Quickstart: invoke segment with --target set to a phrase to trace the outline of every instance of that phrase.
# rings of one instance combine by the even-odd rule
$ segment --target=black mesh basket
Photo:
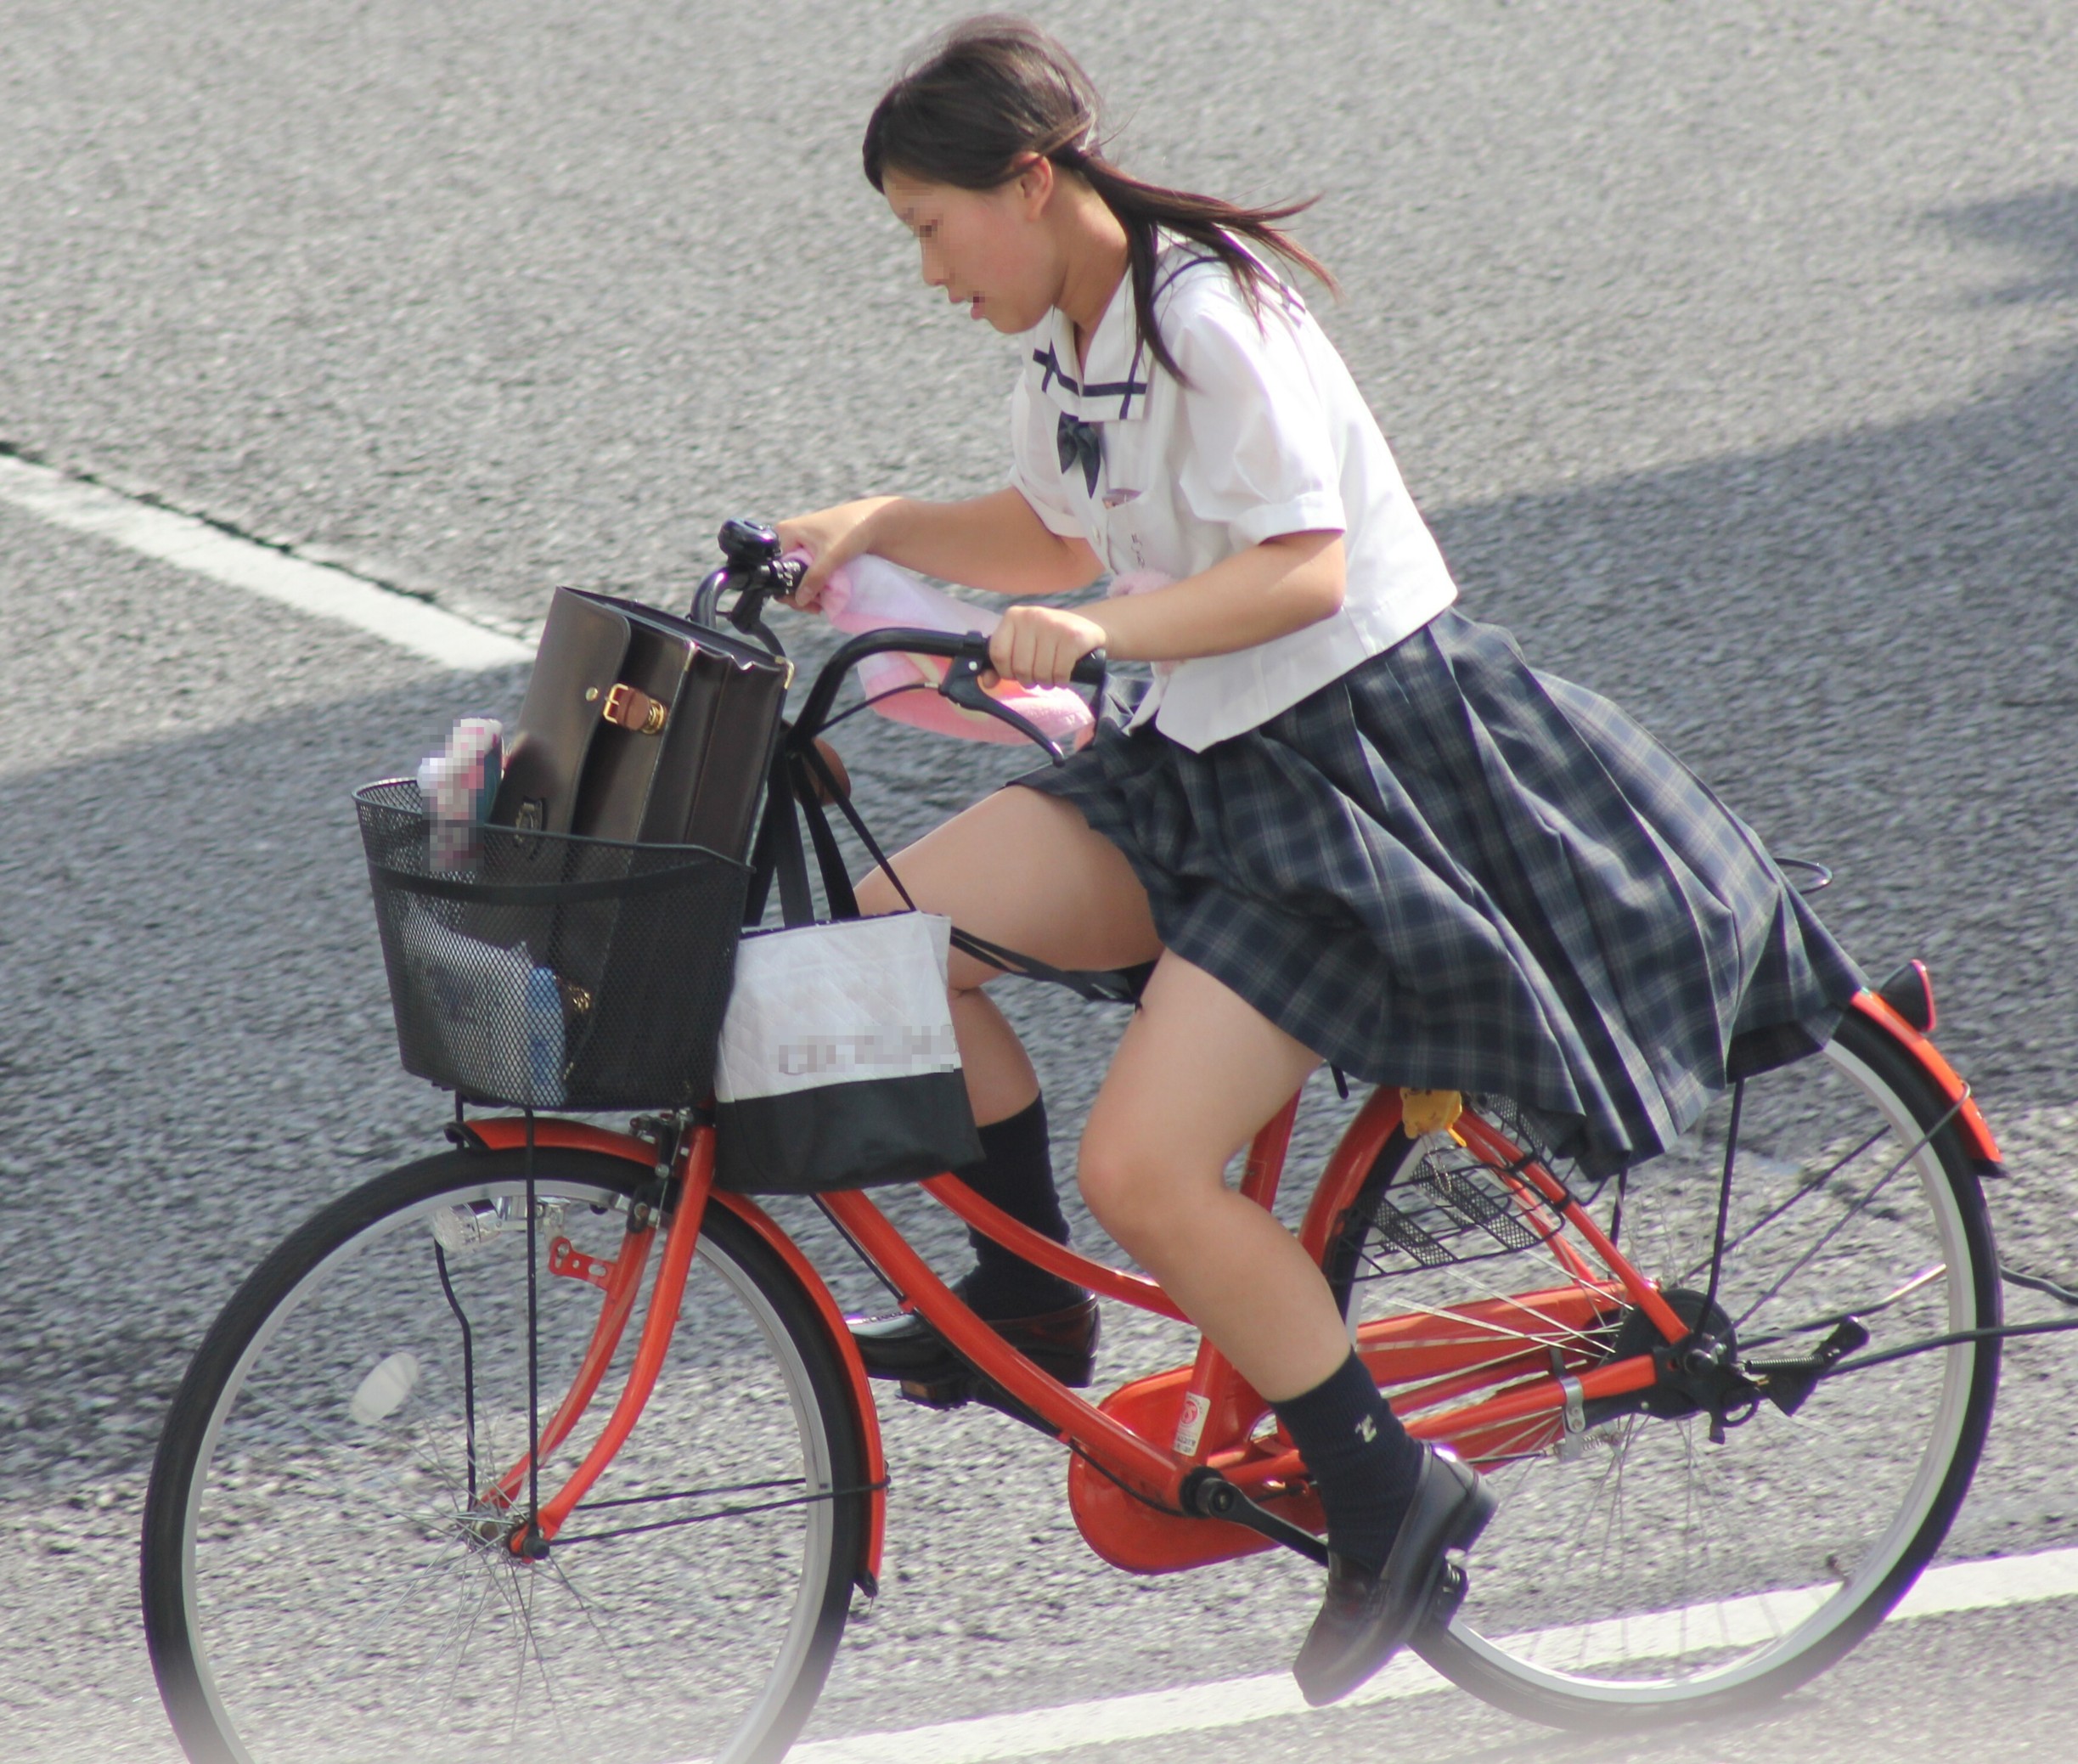
[[[1520,1153],[1520,1163],[1494,1163],[1445,1135],[1431,1137],[1416,1166],[1369,1203],[1369,1221],[1379,1241],[1360,1278],[1383,1278],[1540,1249],[1562,1231],[1564,1221],[1520,1172],[1534,1162],[1591,1198],[1572,1164],[1543,1147],[1542,1136],[1518,1105],[1502,1096],[1467,1097]]]
[[[437,829],[423,809],[417,784],[400,779],[367,786],[355,792],[404,1068],[473,1100],[549,1109],[590,1110],[690,1106],[707,1097],[745,901],[746,866],[699,847],[625,843],[485,826]]]

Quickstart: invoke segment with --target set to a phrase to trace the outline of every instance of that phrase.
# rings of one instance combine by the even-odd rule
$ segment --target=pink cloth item
[[[1000,623],[1000,613],[966,602],[882,558],[865,555],[838,568],[825,583],[817,608],[838,630],[853,634],[898,627],[988,636]],[[1002,721],[955,704],[936,691],[949,664],[939,657],[891,652],[868,658],[856,671],[875,711],[893,720],[959,738],[1009,744],[1027,739]],[[1078,745],[1094,727],[1090,707],[1073,690],[1004,685],[991,695],[1063,747]]]

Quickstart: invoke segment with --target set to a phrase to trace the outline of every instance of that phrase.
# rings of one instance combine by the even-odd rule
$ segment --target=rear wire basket
[[[1542,1248],[1564,1229],[1557,1210],[1538,1197],[1523,1171],[1531,1163],[1567,1181],[1571,1165],[1546,1151],[1519,1109],[1505,1097],[1482,1096],[1467,1099],[1519,1153],[1512,1162],[1490,1161],[1444,1134],[1431,1135],[1410,1172],[1365,1203],[1365,1217],[1372,1228],[1366,1262],[1357,1278],[1377,1279],[1532,1252]]]
[[[414,781],[398,779],[367,786],[355,793],[403,1061],[405,1069],[474,1102],[577,1111],[694,1106],[708,1096],[746,892],[747,866],[699,847],[625,843],[489,826],[436,831]]]

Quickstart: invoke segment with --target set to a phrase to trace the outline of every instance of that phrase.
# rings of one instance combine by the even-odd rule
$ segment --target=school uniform
[[[1156,317],[1185,380],[1155,365],[1137,331],[1129,277],[1121,284],[1078,367],[1071,322],[1056,312],[1028,335],[1012,409],[1013,482],[1051,532],[1084,538],[1114,573],[1150,569],[1180,579],[1259,541],[1292,532],[1338,530],[1346,555],[1345,604],[1332,617],[1248,650],[1163,665],[1126,727],[1107,722],[1082,752],[1019,781],[1070,802],[1127,857],[1146,892],[1163,945],[1214,975],[1283,1030],[1344,1072],[1369,1082],[1506,1095],[1543,1116],[1560,1151],[1592,1175],[1642,1161],[1670,1145],[1730,1081],[1822,1046],[1863,978],[1743,823],[1656,741],[1603,697],[1529,668],[1507,633],[1461,616],[1446,567],[1348,369],[1295,290],[1270,285],[1253,310],[1230,272],[1196,246],[1175,241],[1157,259]]]

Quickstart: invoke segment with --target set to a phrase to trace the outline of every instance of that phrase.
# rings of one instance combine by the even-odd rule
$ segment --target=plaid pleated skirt
[[[1729,1082],[1822,1047],[1863,978],[1749,829],[1659,743],[1605,698],[1529,667],[1509,634],[1448,610],[1420,631],[1247,733],[1193,753],[1148,725],[1129,734],[1107,724],[1083,752],[1018,781],[1070,802],[1127,857],[1145,888],[1164,946],[1208,972],[1323,1060],[1366,1082],[1506,1095],[1544,1117],[1558,1150],[1593,1176],[1639,1163],[1668,1147]]]

